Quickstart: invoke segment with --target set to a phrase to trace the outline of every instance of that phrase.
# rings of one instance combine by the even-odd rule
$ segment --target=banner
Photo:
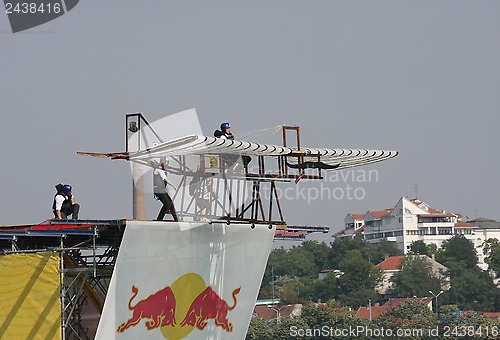
[[[41,253],[37,254],[13,254],[0,256],[0,291],[2,295],[0,302],[0,339],[61,339],[61,308],[59,292],[60,285],[59,268],[59,255],[54,253]]]
[[[183,223],[147,221],[127,221],[126,227],[97,332],[96,339],[200,339],[243,339],[246,334],[272,244],[275,228],[263,225],[212,223]]]

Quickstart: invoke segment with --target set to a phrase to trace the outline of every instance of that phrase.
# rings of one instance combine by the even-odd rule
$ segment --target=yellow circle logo
[[[178,340],[185,337],[194,329],[195,325],[186,325],[182,326],[181,323],[186,315],[192,303],[205,289],[206,285],[201,276],[195,273],[187,273],[179,278],[170,286],[176,298],[176,303],[175,318],[177,321],[175,325],[170,325],[159,328],[164,337],[169,340]]]
[[[227,332],[233,332],[233,326],[227,317],[228,312],[232,311],[237,305],[237,297],[242,287],[235,288],[232,293],[232,305],[230,305],[216,292],[211,287],[206,285],[202,277],[195,273],[187,273],[176,280],[171,286],[167,286],[139,301],[135,300],[140,290],[134,284],[132,288],[132,296],[128,303],[128,309],[133,313],[129,319],[118,326],[117,332],[122,333],[131,327],[139,325],[143,320],[145,328],[149,331],[159,328],[163,336],[169,340],[178,340],[184,338],[196,328],[202,332],[208,324],[208,321],[213,320],[215,326],[223,329]]]

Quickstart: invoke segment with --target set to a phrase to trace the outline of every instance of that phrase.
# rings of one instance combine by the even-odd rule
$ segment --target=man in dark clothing
[[[52,209],[56,219],[66,219],[71,214],[73,219],[78,219],[78,217],[80,206],[79,204],[75,202],[75,198],[72,194],[72,188],[69,184],[63,185],[61,183],[55,186],[57,192],[54,198]]]
[[[231,129],[229,123],[225,122],[227,123],[222,123],[220,127],[221,129],[222,130],[217,130],[214,132],[214,136],[220,138],[232,140],[234,140],[234,137],[232,133],[231,134]]]
[[[157,220],[163,220],[166,213],[170,213],[176,223],[178,220],[174,206],[173,202],[168,192],[167,185],[171,185],[175,190],[177,190],[176,186],[168,179],[165,171],[168,165],[168,158],[162,157],[158,166],[158,163],[152,165],[155,167],[153,173],[153,177],[154,197],[158,200],[163,204],[161,208],[157,217]]]
[[[216,130],[214,133],[214,137],[231,140],[235,139],[234,135],[231,132],[230,124],[226,122],[220,125],[221,130]],[[222,160],[227,168],[236,163],[240,156],[234,155],[222,155]],[[252,158],[246,155],[242,155],[241,158],[246,172],[248,173],[248,164],[251,162]]]

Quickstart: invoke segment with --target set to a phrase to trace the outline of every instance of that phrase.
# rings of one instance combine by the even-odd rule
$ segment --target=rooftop
[[[295,309],[297,305],[286,305],[281,307],[277,306],[270,307],[268,306],[255,306],[254,311],[254,315],[256,315],[268,321],[275,320],[279,314],[280,317],[289,317]]]
[[[455,228],[478,228],[475,225],[470,223],[458,220],[455,224]]]
[[[390,208],[387,208],[389,209],[381,210],[369,211],[370,214],[375,218],[381,218],[381,217],[389,215],[392,211],[394,209]]]
[[[363,319],[370,319],[370,312],[372,319],[378,318],[389,310],[402,304],[408,301],[416,301],[421,302],[428,305],[432,302],[432,298],[428,297],[419,298],[418,296],[413,298],[392,298],[388,300],[385,304],[381,306],[361,307],[357,310],[356,315]]]
[[[364,214],[352,213],[353,214],[348,214],[352,216],[354,220],[363,220],[364,218]]]
[[[401,264],[404,258],[404,256],[392,256],[385,259],[385,260],[375,266],[381,270],[398,270],[401,268]]]
[[[483,218],[479,218],[472,220],[468,221],[468,223],[472,224],[477,227],[479,228],[486,229],[500,229],[500,222],[495,220]]]

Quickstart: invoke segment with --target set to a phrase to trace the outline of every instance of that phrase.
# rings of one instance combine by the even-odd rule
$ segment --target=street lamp
[[[442,289],[437,295],[435,294],[430,290],[429,289],[429,293],[433,295],[435,299],[435,304],[436,314],[439,314],[438,309],[438,297],[443,293]]]
[[[276,312],[277,316],[276,318],[277,322],[275,323],[280,324],[280,313],[282,309],[286,307],[290,307],[292,305],[288,304],[290,305],[286,305],[279,308],[274,308],[269,305],[267,306],[270,310],[271,309]]]

